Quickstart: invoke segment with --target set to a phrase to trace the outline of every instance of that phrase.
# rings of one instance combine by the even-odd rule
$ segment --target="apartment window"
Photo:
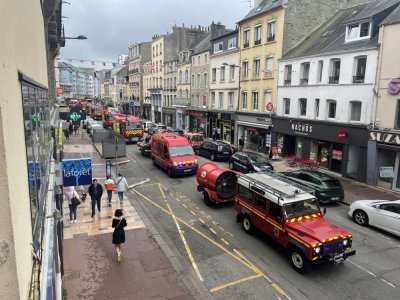
[[[258,45],[261,44],[262,28],[262,26],[261,25],[257,25],[255,28],[254,41],[254,45]]]
[[[355,59],[355,63],[353,79],[353,83],[364,83],[366,70],[366,66],[367,58],[366,56],[361,56],[363,57],[356,57]]]
[[[211,108],[214,108],[215,106],[215,92],[212,92],[211,95]]]
[[[258,110],[259,105],[259,101],[258,92],[256,91],[254,92],[252,92],[252,104],[253,104],[252,106],[253,110]]]
[[[220,69],[220,82],[225,82],[225,66],[222,66]]]
[[[221,41],[222,42],[215,43],[214,46],[214,53],[217,53],[223,51],[223,42]]]
[[[234,80],[235,72],[234,74],[235,68],[234,64],[233,66],[232,64],[230,67],[229,77],[231,82],[235,81]]]
[[[204,87],[207,87],[208,86],[207,79],[208,81],[207,77],[207,73],[204,73],[203,76],[203,83]]]
[[[332,100],[328,100],[327,102],[328,108],[328,113],[327,117],[331,119],[337,118],[336,117],[336,101]]]
[[[247,92],[242,92],[242,109],[245,110],[247,109]]]
[[[307,108],[307,99],[303,98],[300,98],[299,101],[299,115],[302,116],[306,116]]]
[[[265,107],[268,103],[272,102],[272,95],[271,90],[268,90],[264,92],[264,101]]]
[[[216,68],[213,68],[212,71],[212,83],[215,83],[216,81]]]
[[[260,72],[260,59],[254,59],[253,62],[253,77],[255,78],[259,78]]]
[[[273,75],[273,57],[267,57],[266,60],[266,65],[265,76],[268,77],[272,77]]]
[[[243,31],[243,47],[245,48],[249,47],[250,33],[250,31],[251,30],[247,29]]]
[[[237,48],[237,37],[236,36],[229,39],[228,40],[228,49],[232,49]]]
[[[315,116],[317,119],[319,115],[320,99],[317,98],[316,100],[315,98]]]
[[[284,113],[285,115],[289,115],[290,113],[290,100],[289,98],[285,98],[283,99],[284,107]]]
[[[198,57],[198,64],[196,65],[200,65],[200,54]]]
[[[234,93],[232,92],[228,92],[228,109],[233,110],[234,97]]]
[[[199,74],[197,74],[197,87],[200,88],[201,86],[201,75]]]
[[[192,80],[191,78],[192,82],[192,87],[195,87],[195,77],[196,76],[192,75]]]
[[[350,121],[360,121],[361,119],[361,113],[362,103],[359,101],[351,101],[350,104]]]
[[[291,85],[292,69],[292,65],[285,65],[284,70],[284,85]]]
[[[360,40],[370,38],[371,24],[370,22],[365,22],[361,23],[353,24],[347,26],[346,35],[346,42],[348,42]]]
[[[340,71],[340,67],[341,63],[340,59],[332,59],[331,62],[330,68],[330,72],[329,83],[332,84],[337,84],[339,83]]]
[[[309,79],[310,63],[308,62],[306,62],[301,64],[301,73],[300,84],[304,85],[308,84]]]
[[[267,42],[271,42],[275,40],[276,26],[276,21],[274,20],[267,22]]]
[[[247,79],[248,77],[248,61],[243,61],[242,66],[242,75],[244,79]]]
[[[224,104],[223,101],[224,103],[224,97],[222,96],[224,96],[223,92],[219,92],[219,108],[223,108]]]
[[[179,73],[179,83],[182,83],[183,81],[183,75],[181,70]]]
[[[321,60],[318,61],[317,81],[319,84],[322,80],[323,68],[323,61]]]
[[[188,83],[189,75],[188,70],[186,70],[185,73],[185,83]]]

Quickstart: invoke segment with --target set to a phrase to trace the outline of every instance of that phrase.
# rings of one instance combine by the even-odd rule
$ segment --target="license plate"
[[[132,136],[131,141],[137,141],[140,139],[137,137],[133,137]]]
[[[223,154],[229,154],[229,152],[223,152]]]
[[[339,197],[331,197],[331,200],[339,200]]]
[[[185,169],[184,172],[189,172],[193,170],[190,169]]]

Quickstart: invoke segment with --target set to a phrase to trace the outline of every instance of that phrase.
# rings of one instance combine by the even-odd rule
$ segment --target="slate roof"
[[[266,12],[282,6],[283,4],[287,2],[287,0],[262,0],[258,6],[253,8],[245,17],[238,22],[238,24],[240,24],[252,18],[262,14]]]
[[[373,29],[371,38],[363,40],[345,43],[345,32],[347,24],[363,20],[370,19],[375,15],[399,2],[400,0],[378,0],[376,1],[370,2],[340,10],[327,21],[316,29],[301,42],[283,55],[282,59],[289,59],[299,57],[316,55],[328,53],[343,52],[354,50],[370,49],[378,46],[378,31]],[[379,24],[374,24],[375,28]]]
[[[389,16],[384,19],[380,25],[389,25],[396,24],[400,23],[400,6],[398,6]]]

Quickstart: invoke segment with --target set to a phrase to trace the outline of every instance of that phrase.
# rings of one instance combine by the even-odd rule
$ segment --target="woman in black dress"
[[[117,254],[117,259],[119,263],[121,260],[121,244],[125,242],[125,236],[124,227],[128,225],[127,224],[126,220],[123,216],[123,213],[121,209],[116,209],[114,216],[115,216],[112,221],[112,228],[114,228],[112,243],[116,246],[115,247]]]

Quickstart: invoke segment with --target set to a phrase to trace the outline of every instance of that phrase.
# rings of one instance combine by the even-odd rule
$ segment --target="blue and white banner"
[[[91,159],[63,159],[62,162],[62,166],[63,186],[71,186],[88,185],[92,183],[92,163]]]

